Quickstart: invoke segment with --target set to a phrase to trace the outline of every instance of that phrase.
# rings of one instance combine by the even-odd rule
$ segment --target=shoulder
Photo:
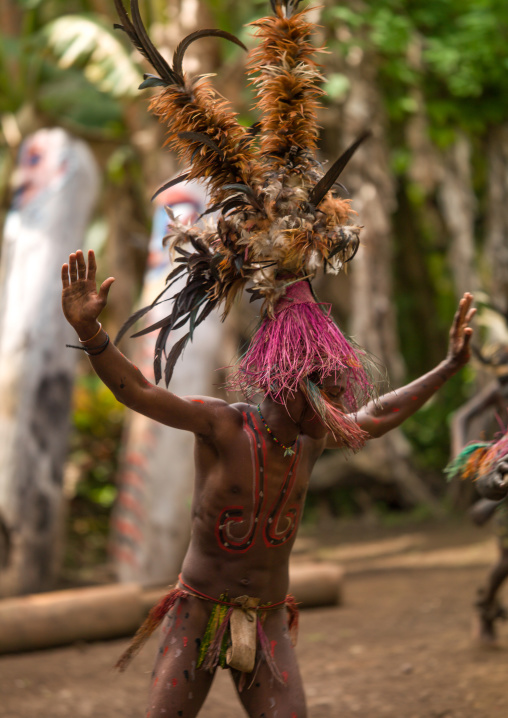
[[[182,398],[190,404],[206,413],[209,419],[213,434],[221,433],[226,430],[230,430],[236,427],[241,427],[243,420],[243,414],[248,407],[246,404],[230,404],[224,400],[211,397],[195,395],[197,396],[186,396]]]

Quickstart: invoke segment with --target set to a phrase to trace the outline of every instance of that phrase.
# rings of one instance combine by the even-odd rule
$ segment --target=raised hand
[[[97,319],[107,302],[108,293],[114,281],[114,277],[110,277],[103,282],[98,293],[96,285],[96,272],[97,266],[93,250],[88,251],[88,268],[82,251],[78,250],[69,256],[69,263],[62,266],[62,309],[67,320],[76,330],[79,337],[85,340],[94,334],[97,328]]]
[[[477,310],[471,306],[473,301],[473,295],[466,292],[460,301],[450,329],[448,351],[446,360],[450,368],[453,372],[457,371],[461,368],[469,361],[471,355],[470,344],[473,330],[469,325]]]

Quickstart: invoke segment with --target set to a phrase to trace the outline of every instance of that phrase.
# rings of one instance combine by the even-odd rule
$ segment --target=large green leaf
[[[78,132],[99,132],[104,135],[114,137],[121,136],[125,131],[121,104],[114,98],[100,91],[93,85],[86,81],[82,74],[77,70],[54,71],[46,75],[39,89],[37,100],[38,107],[47,115],[62,122]]]
[[[82,67],[87,79],[101,90],[115,97],[123,97],[136,95],[138,86],[142,80],[142,75],[131,55],[120,41],[107,26],[94,16],[76,15],[67,15],[50,22],[42,31],[49,49],[56,56],[60,68]]]

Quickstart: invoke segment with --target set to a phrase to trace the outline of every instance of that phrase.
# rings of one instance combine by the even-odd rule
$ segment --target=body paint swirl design
[[[267,547],[279,546],[289,540],[293,535],[298,525],[301,508],[301,504],[296,504],[290,505],[284,513],[284,510],[294,485],[298,466],[302,450],[302,442],[298,436],[295,453],[287,470],[277,498],[272,508],[269,512],[263,527],[263,538]],[[286,521],[286,525],[279,531],[279,526],[283,517]]]
[[[220,546],[228,552],[241,553],[247,551],[253,544],[259,523],[264,497],[265,468],[266,458],[266,444],[250,413],[243,412],[244,429],[249,439],[253,474],[253,509],[250,523],[242,536],[238,535],[234,529],[240,529],[242,524],[247,522],[245,515],[245,507],[239,506],[227,506],[220,514],[216,524],[216,537]]]

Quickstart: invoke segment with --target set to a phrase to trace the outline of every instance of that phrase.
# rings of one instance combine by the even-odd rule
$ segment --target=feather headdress
[[[508,453],[508,431],[498,439],[488,442],[475,442],[467,445],[445,469],[445,473],[448,479],[459,477],[463,479],[469,479],[477,480],[486,476],[494,469],[496,465],[507,457]]]
[[[300,0],[271,0],[273,15],[252,23],[260,43],[250,52],[247,65],[261,119],[250,129],[240,125],[228,103],[216,95],[208,77],[188,78],[181,67],[185,51],[193,41],[211,34],[244,45],[230,33],[208,29],[192,33],[177,46],[171,65],[163,59],[150,40],[141,20],[137,0],[130,0],[130,17],[120,0],[115,1],[122,28],[158,74],[147,74],[141,86],[158,89],[149,108],[167,128],[166,144],[189,169],[158,191],[184,180],[205,179],[210,199],[209,212],[219,213],[215,227],[187,227],[172,218],[167,241],[177,256],[177,268],[169,275],[164,295],[180,275],[187,274],[186,286],[174,297],[168,316],[134,336],[159,329],[154,362],[156,381],[162,378],[162,356],[166,356],[165,379],[169,383],[175,362],[198,326],[214,308],[222,308],[224,318],[243,289],[251,293],[251,300],[262,299],[262,323],[247,354],[241,360],[229,385],[234,388],[260,390],[282,400],[283,393],[302,389],[333,432],[339,430],[331,406],[319,392],[319,382],[327,375],[348,370],[353,381],[348,389],[349,411],[357,408],[353,383],[367,393],[372,386],[363,367],[366,353],[353,349],[319,303],[309,293],[295,301],[295,286],[312,278],[319,268],[336,273],[356,255],[361,228],[352,223],[350,202],[337,194],[337,183],[342,170],[368,133],[363,134],[325,173],[315,155],[318,133],[316,117],[322,77],[314,57],[319,50],[311,42],[315,28],[298,9]],[[188,324],[188,333],[166,354],[166,344],[170,331]],[[165,298],[161,294],[152,305],[134,314],[122,328],[117,340],[147,311]]]

